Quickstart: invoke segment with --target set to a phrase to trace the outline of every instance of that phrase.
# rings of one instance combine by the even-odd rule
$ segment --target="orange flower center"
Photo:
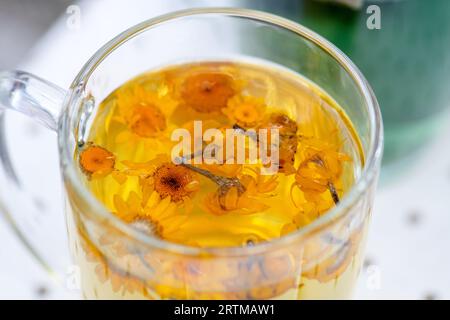
[[[190,184],[193,180],[193,176],[189,169],[181,166],[175,165],[171,163],[166,163],[157,168],[153,176],[155,185],[155,190],[160,194],[161,198],[166,198],[164,197],[171,196],[172,201],[177,202],[181,200],[192,192],[189,187]]]
[[[88,147],[88,148],[81,152],[79,161],[82,169],[85,173],[90,174],[102,172],[109,172],[113,170],[115,163],[115,156],[111,152],[101,147],[92,145]]]
[[[210,73],[202,73],[190,76],[184,82],[181,94],[186,104],[199,112],[205,113],[221,111],[220,110],[226,107],[228,99],[232,97],[235,93],[234,89],[232,87],[232,78],[225,74],[208,72]]]
[[[251,104],[244,104],[236,108],[234,112],[234,118],[240,123],[238,124],[247,125],[251,125],[255,123],[260,119],[261,115],[262,114],[258,111],[256,106]]]
[[[159,108],[152,105],[141,105],[134,107],[133,112],[130,118],[129,123],[130,129],[136,134],[142,137],[148,138],[153,136],[157,133],[166,129],[166,120],[164,115]]]

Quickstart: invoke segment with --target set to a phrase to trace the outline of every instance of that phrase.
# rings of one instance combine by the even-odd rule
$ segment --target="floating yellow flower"
[[[223,114],[225,114],[233,124],[236,124],[244,128],[251,128],[256,126],[263,120],[266,107],[263,99],[250,96],[239,96],[232,97],[228,102],[227,107],[222,109]]]
[[[149,198],[145,206],[142,203],[142,199],[134,192],[130,192],[130,194],[125,202],[118,194],[114,195],[115,215],[119,217],[119,218],[140,230],[154,235],[164,239],[168,238],[179,230],[180,226],[187,221],[187,216],[178,212],[177,209],[177,205],[171,201],[171,197],[167,196],[163,200],[157,192],[153,192]]]
[[[305,193],[322,193],[331,188],[331,184],[335,185],[342,173],[342,163],[346,161],[351,161],[351,157],[336,150],[337,148],[320,140],[314,139],[301,140],[301,153],[300,151],[301,162],[295,175],[295,183],[297,187]],[[335,192],[336,190],[330,190],[331,192]]]
[[[128,174],[138,176],[142,192],[143,204],[146,205],[150,196],[154,191],[159,195],[161,199],[170,198],[172,202],[185,206],[186,212],[192,211],[192,203],[191,198],[198,189],[200,185],[195,173],[180,165],[176,165],[169,161],[166,155],[158,155],[153,160],[143,163],[135,163],[128,161],[124,161],[124,165],[128,168],[124,172]]]
[[[114,154],[102,147],[94,145],[93,143],[88,143],[86,148],[81,151],[79,158],[79,162],[81,169],[84,173],[90,177],[102,177],[107,175],[113,171],[115,166],[115,158]]]
[[[188,106],[199,112],[204,113],[219,112],[222,108],[226,107],[228,101],[235,93],[233,82],[233,78],[229,75],[224,73],[210,71],[206,72],[195,73],[187,77],[181,86],[181,97],[184,103]]]
[[[194,174],[188,169],[182,166],[171,163],[165,163],[156,169],[152,177],[154,182],[155,190],[163,198],[170,196],[174,202],[178,202],[190,196],[194,192],[198,190],[199,184],[198,180],[194,180]]]
[[[207,195],[205,201],[205,205],[208,211],[217,215],[222,215],[234,212],[242,214],[249,214],[264,211],[269,208],[261,199],[265,197],[270,196],[270,192],[274,191],[278,184],[276,175],[267,178],[261,175],[260,170],[253,170],[254,175],[256,176],[245,174],[238,175],[233,181],[237,181],[240,183],[227,187],[221,187],[216,191]]]
[[[246,174],[241,176],[240,180],[245,187],[247,191],[248,191],[254,194],[266,195],[274,191],[278,185],[278,174],[270,175],[263,175],[260,168],[247,167],[246,169],[251,171],[252,175],[248,175]]]
[[[152,138],[161,137],[167,128],[167,117],[173,110],[177,103],[165,94],[165,92],[154,92],[141,86],[135,86],[132,91],[129,90],[119,91],[116,96],[116,102],[117,113],[112,120],[127,126],[129,130],[124,130],[116,136],[116,143],[129,143],[135,138]]]
[[[268,118],[264,120],[259,129],[267,129],[269,134],[271,129],[277,129],[279,134],[278,153],[279,151],[279,171],[286,174],[291,174],[295,172],[294,163],[298,145],[297,131],[298,131],[297,123],[288,116],[281,113],[271,113]],[[273,145],[269,136],[269,138],[270,145]]]

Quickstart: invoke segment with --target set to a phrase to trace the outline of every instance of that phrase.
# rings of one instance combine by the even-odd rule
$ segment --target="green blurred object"
[[[419,148],[437,131],[450,100],[450,0],[383,0],[375,1],[353,0],[277,0],[246,1],[247,6],[257,9],[274,13],[298,22],[325,37],[348,55],[361,70],[373,88],[381,106],[385,128],[385,153],[384,162],[389,163],[403,158]],[[366,11],[370,5],[376,5],[380,8],[381,18],[381,30],[367,28],[367,19],[372,15]],[[281,51],[284,44],[280,44],[277,50]],[[296,61],[292,66],[298,65],[302,61]]]

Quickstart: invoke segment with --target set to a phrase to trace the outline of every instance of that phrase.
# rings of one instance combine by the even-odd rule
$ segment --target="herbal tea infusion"
[[[90,128],[89,140],[80,145],[75,155],[90,190],[116,217],[142,233],[173,243],[205,249],[204,258],[194,261],[182,258],[168,258],[157,252],[137,252],[108,233],[93,235],[78,225],[79,240],[74,240],[76,259],[81,268],[95,271],[82,273],[94,275],[82,279],[83,292],[86,298],[122,297],[127,298],[288,298],[343,297],[348,295],[360,267],[360,244],[365,233],[365,223],[350,234],[344,225],[336,234],[345,234],[346,241],[333,234],[298,251],[285,249],[272,256],[259,256],[239,262],[209,262],[208,248],[251,247],[282,237],[306,226],[335,206],[359,176],[364,159],[359,139],[343,110],[321,89],[299,75],[272,65],[234,62],[203,62],[180,64],[143,74],[119,87],[102,102]],[[106,253],[98,248],[108,246]]]

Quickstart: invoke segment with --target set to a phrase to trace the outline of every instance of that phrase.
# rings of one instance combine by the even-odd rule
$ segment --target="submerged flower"
[[[131,91],[119,91],[116,98],[117,114],[112,120],[127,126],[129,130],[124,130],[116,136],[116,143],[129,143],[135,138],[161,138],[162,133],[164,133],[167,127],[167,122],[166,115],[171,113],[176,104],[171,98],[163,94],[146,89],[141,86],[137,86]]]
[[[127,168],[125,172],[139,177],[139,181],[142,191],[143,199],[143,203],[146,204],[150,196],[154,191],[163,199],[169,197],[171,201],[180,205],[184,205],[188,213],[192,208],[191,198],[199,188],[199,182],[194,172],[180,165],[176,165],[168,161],[168,158],[164,155],[158,155],[153,160],[143,163],[134,163],[126,160],[124,164]]]
[[[115,157],[113,153],[102,147],[90,143],[80,154],[79,159],[79,163],[82,171],[90,177],[93,176],[104,176],[110,173],[114,170],[115,162]]]
[[[180,226],[187,221],[187,216],[176,211],[178,207],[173,201],[172,203],[170,196],[163,199],[155,191],[151,194],[146,204],[142,205],[142,200],[133,190],[129,195],[125,202],[118,194],[114,195],[115,215],[132,226],[141,231],[146,232],[164,239],[168,238],[179,230]]]
[[[268,175],[263,175],[260,168],[254,168],[248,167],[247,169],[251,171],[253,175],[246,175],[248,174],[243,175],[240,179],[247,191],[257,194],[262,195],[270,193],[274,191],[278,185],[278,174]]]
[[[198,181],[194,179],[193,173],[188,169],[182,166],[171,163],[165,163],[156,169],[153,175],[155,191],[159,193],[162,199],[163,198],[170,196],[174,202],[180,201],[189,196],[198,189],[199,185]]]
[[[279,171],[287,174],[291,174],[295,172],[294,164],[298,146],[298,139],[297,135],[298,127],[296,122],[286,115],[281,113],[272,113],[264,122],[260,127],[260,129],[267,129],[269,133],[271,129],[277,129],[279,134],[279,141],[278,145],[279,157]]]
[[[351,157],[336,150],[336,147],[315,139],[310,139],[307,141],[302,141],[301,162],[295,175],[295,183],[297,187],[305,193],[322,193],[329,189],[331,184],[335,184],[342,174],[342,163],[346,161],[351,161]]]
[[[187,77],[181,87],[181,97],[186,105],[201,113],[205,113],[218,112],[227,105],[228,100],[236,93],[233,84],[233,78],[227,74],[216,72],[209,71],[211,72],[203,72],[194,74]]]
[[[166,129],[166,120],[164,115],[160,109],[153,105],[149,104],[142,104],[134,107],[127,121],[130,128],[133,132],[139,136],[146,138],[153,137],[158,133]]]
[[[259,124],[259,122],[263,119],[266,108],[263,98],[257,98],[250,96],[236,96],[228,101],[227,107],[222,109],[222,111],[229,119],[233,123],[245,128],[251,128]]]
[[[278,184],[276,175],[268,177],[267,178],[262,175],[260,169],[252,171],[255,175],[243,174],[234,179],[239,182],[232,186],[221,187],[214,192],[207,195],[205,202],[206,207],[212,214],[221,215],[236,212],[242,214],[249,214],[264,211],[270,207],[264,203],[263,204],[262,198],[269,196],[271,196],[270,192],[274,191]]]

